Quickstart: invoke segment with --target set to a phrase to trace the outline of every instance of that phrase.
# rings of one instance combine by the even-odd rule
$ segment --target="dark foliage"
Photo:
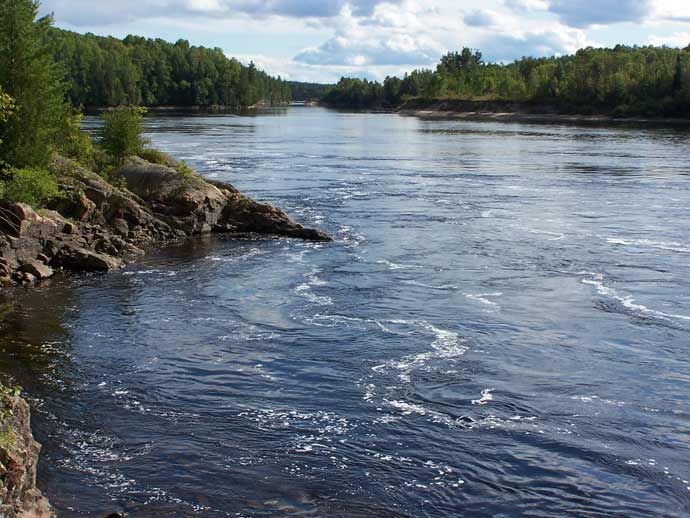
[[[436,70],[417,70],[401,78],[386,78],[383,84],[359,79],[344,78],[322,98],[324,102],[337,107],[360,108],[395,107],[409,99],[445,99],[513,101],[551,106],[563,112],[594,113],[609,113],[621,115],[690,116],[690,47],[682,50],[665,47],[636,47],[618,46],[612,49],[584,49],[571,56],[547,58],[525,58],[506,65],[485,63],[480,52],[466,48],[458,53],[450,53],[443,57]]]
[[[89,34],[84,35],[53,28],[50,33],[57,61],[63,65],[70,80],[68,96],[74,106],[95,107],[111,107],[123,105],[202,107],[218,106],[234,108],[250,107],[258,103],[277,104],[290,101],[290,89],[286,81],[270,77],[252,64],[245,66],[238,61],[227,57],[221,49],[191,46],[187,40],[180,40],[173,44],[162,40],[131,36],[123,40]]]

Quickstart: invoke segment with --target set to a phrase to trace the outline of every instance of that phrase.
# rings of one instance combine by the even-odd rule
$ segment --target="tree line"
[[[309,101],[317,101],[322,98],[333,85],[322,84],[318,83],[311,83],[290,81],[289,84],[292,100],[300,102]]]
[[[343,77],[321,100],[328,105],[346,108],[394,108],[411,99],[437,100],[450,99],[481,101],[508,101],[550,106],[564,112],[593,113],[611,113],[621,115],[690,115],[690,46],[682,50],[665,47],[619,45],[609,49],[585,48],[570,56],[542,58],[526,57],[509,64],[486,63],[480,51],[467,48],[444,55],[435,70],[416,70],[402,78],[388,76],[383,83]]]
[[[195,46],[182,39],[173,44],[160,39],[149,39],[131,35],[123,39],[70,32],[52,27],[48,33],[55,60],[62,65],[68,78],[67,96],[72,105],[88,107],[109,107],[123,105],[201,107],[218,106],[233,108],[245,108],[259,103],[278,104],[291,101],[290,87],[287,82],[258,70],[253,63],[246,67],[235,59],[228,58],[221,49]]]

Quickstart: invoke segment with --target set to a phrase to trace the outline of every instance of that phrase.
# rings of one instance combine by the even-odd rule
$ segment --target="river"
[[[35,435],[44,445],[38,480],[62,517],[96,516],[118,510],[135,517],[554,517],[688,517],[690,510],[690,135],[684,130],[424,120],[387,114],[350,114],[298,106],[247,116],[150,116],[145,126],[154,145],[184,160],[207,177],[228,181],[249,195],[276,204],[307,225],[322,228],[336,238],[334,243],[270,240],[201,239],[163,249],[115,274],[58,278],[24,295],[0,342],[0,368],[24,387],[34,410]]]

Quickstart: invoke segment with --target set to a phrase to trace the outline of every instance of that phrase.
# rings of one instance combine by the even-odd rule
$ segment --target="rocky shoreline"
[[[29,405],[21,398],[0,385],[0,518],[52,518],[56,516],[48,501],[36,486],[36,472],[41,445],[34,440],[30,427],[30,414]]]
[[[260,203],[242,194],[230,184],[209,181],[165,156],[165,164],[154,164],[137,157],[131,157],[110,175],[110,182],[68,159],[55,156],[49,168],[59,181],[63,195],[52,203],[49,208],[37,211],[22,203],[0,203],[0,286],[29,285],[51,277],[61,270],[81,272],[104,272],[116,269],[143,256],[154,247],[204,234],[221,233],[239,236],[268,236],[330,241],[330,237],[318,230],[306,228],[292,220],[286,213],[270,205]],[[53,518],[55,513],[36,486],[36,468],[41,447],[31,435],[29,405],[21,398],[0,384],[0,518]]]
[[[439,119],[506,122],[574,124],[634,124],[668,126],[690,126],[690,120],[681,118],[663,117],[624,116],[606,113],[585,114],[564,112],[554,106],[532,103],[501,101],[469,101],[451,99],[447,100],[414,100],[408,101],[392,112],[427,119]]]
[[[179,164],[167,156],[165,164],[154,164],[137,157],[131,157],[111,174],[110,182],[70,160],[56,156],[51,163],[51,169],[58,179],[64,194],[50,205],[49,209],[36,211],[24,204],[0,204],[0,285],[29,284],[48,278],[60,270],[87,272],[113,270],[144,255],[151,248],[197,235],[222,233],[240,236],[258,235],[327,241],[331,238],[319,230],[306,228],[294,221],[284,212],[267,204],[260,203],[242,194],[230,184],[205,180],[194,172],[180,173]]]

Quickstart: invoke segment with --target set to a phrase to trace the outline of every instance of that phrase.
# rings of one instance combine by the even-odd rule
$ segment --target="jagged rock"
[[[0,515],[4,518],[53,518],[55,514],[48,502],[36,487],[36,469],[41,446],[33,438],[30,428],[30,413],[28,404],[21,398],[9,396],[4,393],[0,400],[0,457]]]
[[[30,259],[23,261],[20,267],[20,270],[27,274],[29,274],[40,280],[49,278],[54,274],[53,269],[41,262],[37,260]]]
[[[123,264],[120,259],[102,253],[98,253],[75,245],[67,245],[62,248],[54,260],[58,265],[66,269],[78,271],[93,272],[105,272],[119,268]]]
[[[111,223],[111,225],[116,234],[123,236],[127,236],[129,233],[129,226],[126,220],[119,218],[115,218]]]
[[[241,194],[231,184],[215,181],[208,181],[195,174],[186,178],[169,166],[151,164],[137,157],[127,160],[123,167],[115,172],[115,177],[123,179],[131,191],[151,205],[156,215],[168,222],[173,227],[179,228],[190,234],[199,234],[215,232],[257,233],[325,241],[331,240],[324,232],[308,229],[290,219],[285,212],[270,205],[259,203]]]
[[[143,255],[145,249],[157,243],[182,239],[188,236],[216,232],[244,234],[261,234],[326,241],[331,239],[320,231],[306,228],[290,219],[284,211],[255,201],[241,194],[230,184],[206,180],[195,174],[181,174],[175,169],[181,167],[172,159],[165,160],[167,165],[155,165],[138,158],[130,158],[113,176],[114,180],[127,185],[128,189],[120,189],[72,161],[55,156],[50,169],[57,176],[65,195],[54,202],[50,209],[37,212],[27,205],[0,203],[0,283],[12,278],[19,283],[50,277],[55,267],[78,271],[108,271],[119,267],[125,262]]]
[[[62,186],[65,195],[53,202],[52,207],[57,212],[66,217],[80,222],[88,220],[92,216],[96,209],[96,204],[82,193],[74,190],[72,186]]]

